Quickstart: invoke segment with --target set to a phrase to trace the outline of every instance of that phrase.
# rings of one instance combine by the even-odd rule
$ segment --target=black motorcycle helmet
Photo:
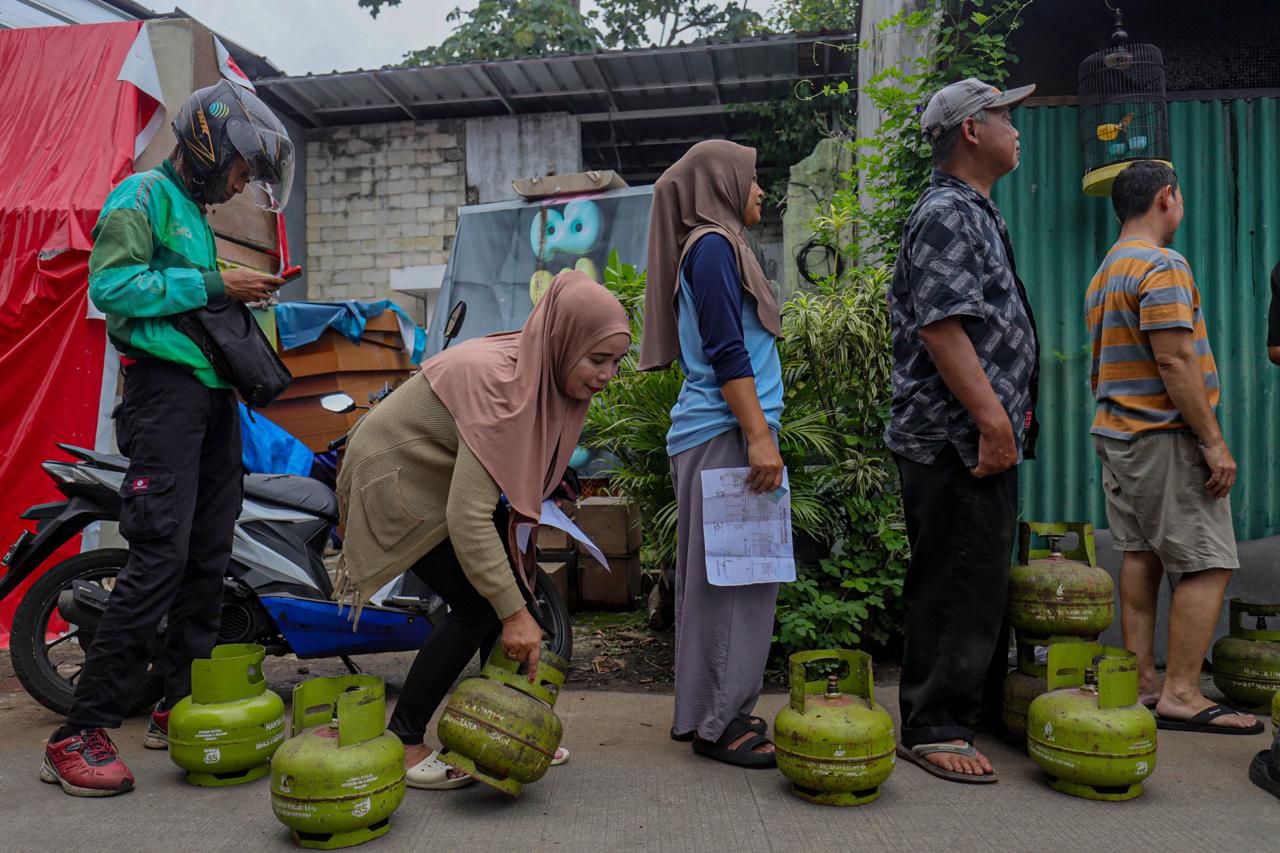
[[[223,200],[213,196],[225,180],[235,155],[241,155],[249,166],[252,201],[271,213],[283,210],[290,192],[294,166],[294,147],[284,127],[267,106],[249,90],[224,79],[215,84],[193,92],[177,113],[171,125],[193,179],[193,194],[199,202],[210,204]]]

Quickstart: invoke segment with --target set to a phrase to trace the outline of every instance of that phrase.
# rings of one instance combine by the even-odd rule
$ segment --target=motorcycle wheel
[[[50,568],[29,588],[15,612],[10,635],[11,661],[16,675],[27,692],[43,706],[62,716],[69,711],[78,679],[83,669],[84,653],[93,640],[89,628],[71,624],[66,631],[54,631],[50,624],[56,616],[59,596],[77,580],[96,585],[109,592],[113,589],[117,575],[124,569],[129,551],[122,549],[99,549],[74,556]],[[149,712],[163,695],[163,681],[153,658],[133,695],[128,711],[131,716]],[[159,635],[154,649],[159,648]]]
[[[538,571],[535,586],[535,595],[543,614],[542,626],[548,635],[548,649],[566,660],[571,659],[573,647],[572,627],[567,606],[554,583],[544,572]]]

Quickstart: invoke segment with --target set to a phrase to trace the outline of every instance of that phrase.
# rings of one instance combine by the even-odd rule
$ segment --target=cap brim
[[[985,108],[1002,108],[1004,107],[1013,108],[1019,105],[1034,93],[1036,87],[1035,83],[1024,86],[1015,88],[1003,93],[995,100]]]

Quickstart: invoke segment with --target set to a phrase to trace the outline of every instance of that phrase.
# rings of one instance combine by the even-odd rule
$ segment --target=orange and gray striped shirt
[[[1091,383],[1097,404],[1091,433],[1126,441],[1153,431],[1185,430],[1190,428],[1170,398],[1159,372],[1149,340],[1150,331],[1179,328],[1190,330],[1204,375],[1210,405],[1216,410],[1220,395],[1219,379],[1200,305],[1200,296],[1187,261],[1177,252],[1136,238],[1117,242],[1108,253],[1091,282],[1086,295],[1086,319],[1092,339]]]

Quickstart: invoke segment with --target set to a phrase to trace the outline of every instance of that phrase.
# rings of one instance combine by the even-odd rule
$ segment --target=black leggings
[[[392,715],[388,728],[407,745],[421,744],[429,721],[459,675],[478,650],[484,661],[501,634],[501,624],[491,604],[475,588],[466,576],[450,542],[447,538],[417,562],[410,570],[448,604],[448,612],[436,620],[434,628],[417,655],[410,669]],[[506,514],[500,509],[494,516],[505,541]]]

